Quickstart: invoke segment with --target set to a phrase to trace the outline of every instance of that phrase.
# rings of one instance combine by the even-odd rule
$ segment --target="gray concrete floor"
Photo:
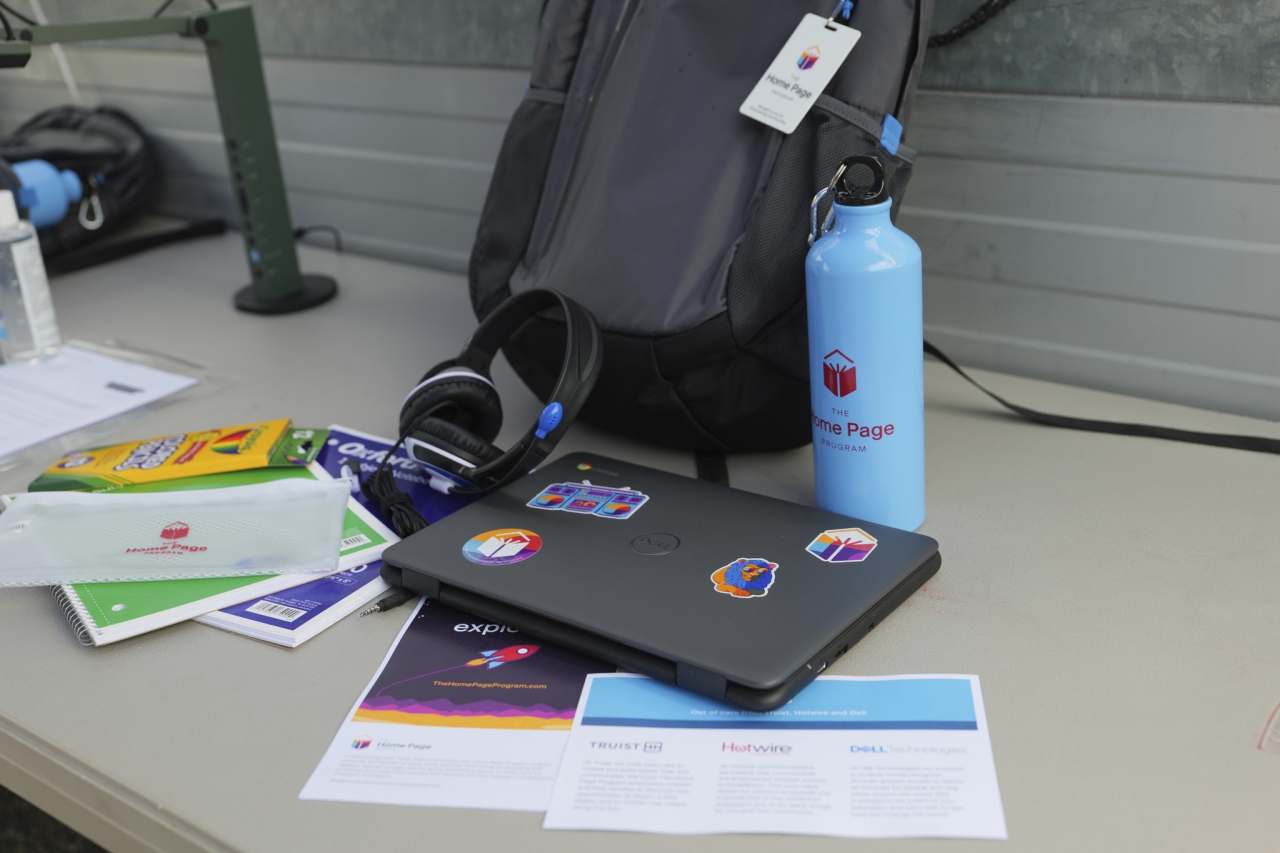
[[[0,850],[4,853],[107,853],[103,849],[4,788],[0,788]]]

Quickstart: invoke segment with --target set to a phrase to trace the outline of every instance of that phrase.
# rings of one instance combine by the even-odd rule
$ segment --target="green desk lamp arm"
[[[73,24],[34,26],[20,30],[19,37],[29,44],[48,44],[165,34],[201,38],[205,44],[249,269],[253,281],[235,294],[235,305],[242,310],[269,314],[293,312],[325,302],[336,294],[337,284],[332,278],[300,272],[252,10],[247,4],[181,16],[135,19]],[[5,67],[5,58],[17,64],[22,51],[4,49],[13,42],[0,42],[0,67]]]

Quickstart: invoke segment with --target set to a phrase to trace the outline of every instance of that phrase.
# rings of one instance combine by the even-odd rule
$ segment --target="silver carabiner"
[[[808,243],[811,247],[815,241],[826,234],[832,226],[834,218],[834,206],[829,211],[820,228],[818,224],[818,211],[820,202],[828,195],[834,192],[839,181],[847,169],[847,164],[842,162],[827,187],[820,190],[814,197],[811,204],[811,228]]]
[[[84,231],[95,231],[102,227],[102,200],[97,197],[97,179],[91,177],[88,181],[88,197],[81,199],[81,211],[79,211],[79,222]],[[88,218],[88,211],[92,204],[93,210],[93,219]]]

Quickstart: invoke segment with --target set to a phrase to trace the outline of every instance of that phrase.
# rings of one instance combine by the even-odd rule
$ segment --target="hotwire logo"
[[[855,391],[857,387],[856,378],[856,369],[852,360],[837,349],[826,355],[823,359],[823,384],[833,394],[838,397],[843,397]]]
[[[733,753],[766,754],[789,754],[793,748],[789,745],[739,743],[733,742],[722,742],[721,751]]]

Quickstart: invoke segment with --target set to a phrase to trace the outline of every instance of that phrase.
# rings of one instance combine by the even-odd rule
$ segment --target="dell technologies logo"
[[[660,532],[643,533],[635,538],[630,543],[633,550],[643,555],[658,556],[669,554],[680,546],[680,540],[672,534]]]

